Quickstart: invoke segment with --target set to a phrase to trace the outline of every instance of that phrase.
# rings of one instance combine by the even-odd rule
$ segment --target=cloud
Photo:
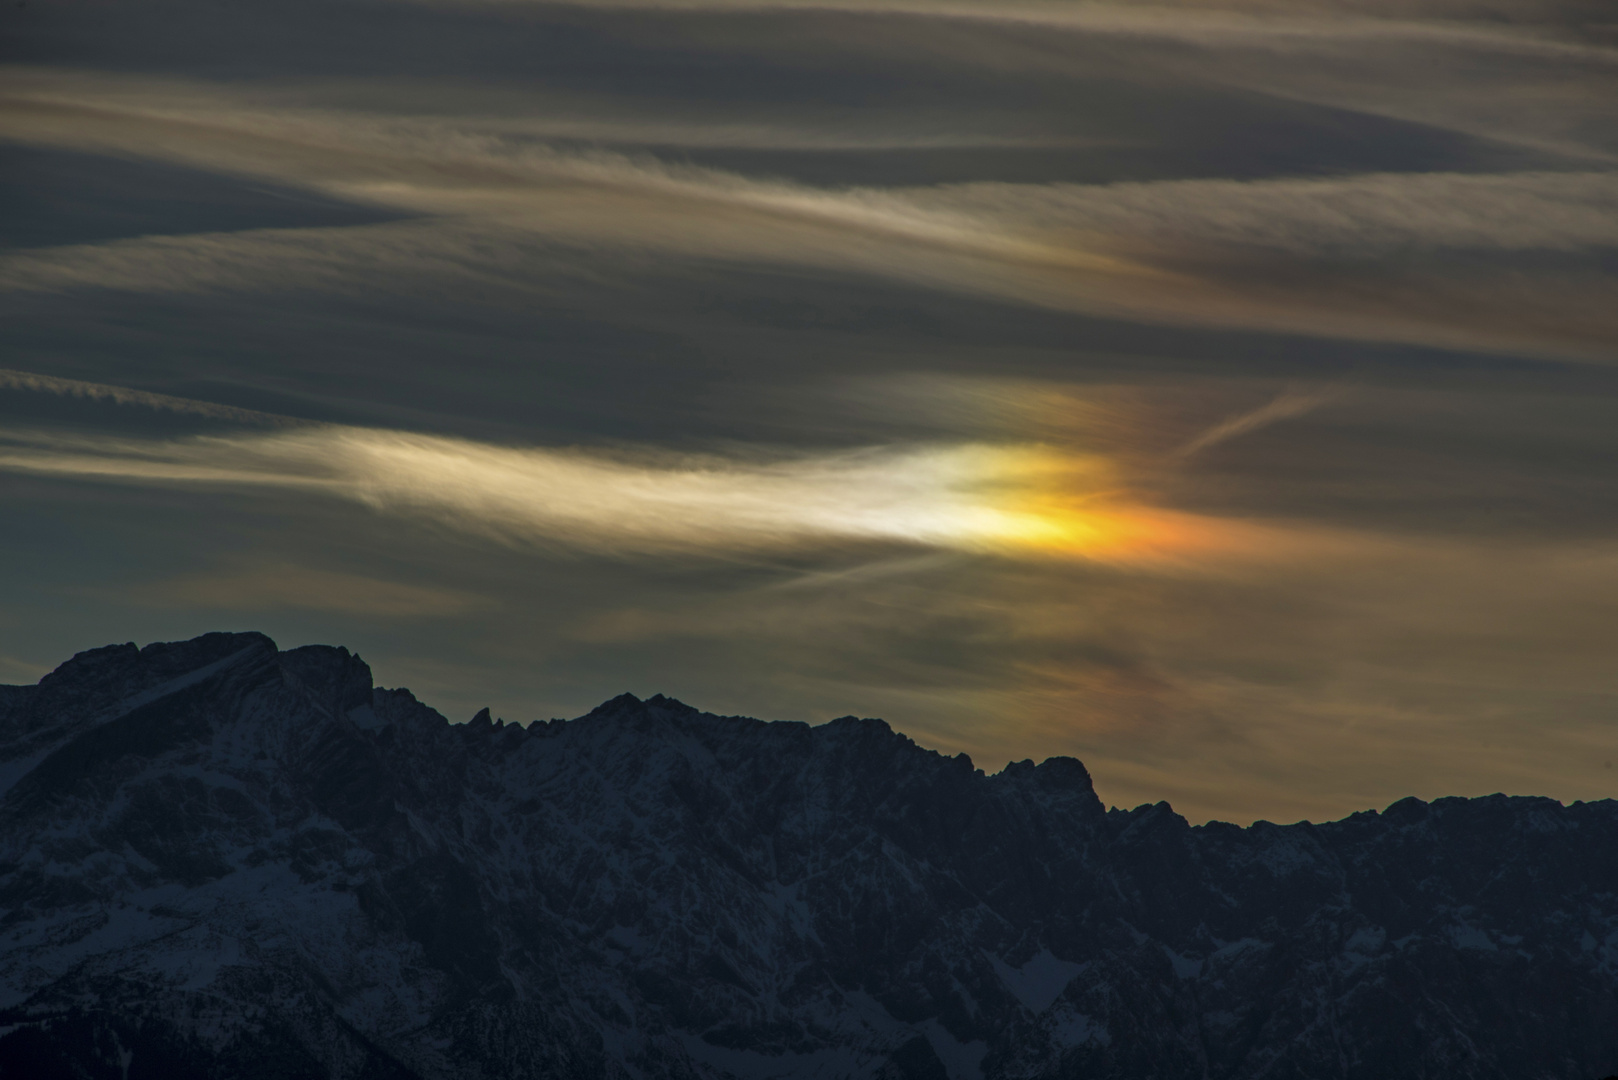
[[[639,585],[580,606],[556,625],[573,647],[551,646],[614,673],[632,669],[643,692],[662,691],[723,711],[816,721],[851,711],[884,717],[930,746],[967,753],[989,770],[1009,759],[1071,752],[1089,764],[1105,799],[1129,806],[1171,793],[1175,806],[1195,819],[1326,819],[1411,794],[1557,791],[1563,798],[1601,798],[1610,783],[1584,759],[1591,747],[1610,741],[1613,680],[1604,625],[1618,596],[1618,567],[1611,545],[1507,544],[1484,538],[1410,540],[1384,536],[1296,560],[1250,564],[1231,572],[1193,576],[1141,573],[1137,567],[1075,562],[1042,565],[962,554],[880,561],[843,571],[785,574],[767,584],[671,591]],[[1548,651],[1521,647],[1531,637]]]
[[[1214,5],[1196,0],[1160,0],[1150,5],[1075,3],[1070,0],[813,0],[574,0],[568,5],[586,9],[703,13],[793,13],[819,12],[912,17],[1035,26],[1059,31],[1166,38],[1216,46],[1337,39],[1408,39],[1463,43],[1497,50],[1595,58],[1618,63],[1616,51],[1530,31],[1542,28],[1577,29],[1582,18],[1600,24],[1602,11],[1595,0],[1263,0],[1227,0]],[[430,5],[454,9],[532,6],[536,0],[424,0]]]
[[[1180,447],[1175,456],[1181,458],[1188,458],[1212,446],[1281,421],[1305,415],[1341,395],[1340,391],[1310,391],[1287,389],[1265,404],[1255,409],[1229,418],[1207,429]]]
[[[0,655],[0,684],[25,685],[35,683],[50,671],[50,667],[14,657]]]
[[[594,234],[622,241],[631,230],[611,227],[615,216],[630,212],[637,233],[682,202],[690,210],[736,221],[715,249],[737,244],[758,248],[768,239],[749,240],[744,232],[761,224],[753,213],[997,257],[1024,257],[1028,240],[983,229],[977,220],[872,190],[829,191],[780,181],[753,179],[722,170],[597,149],[564,149],[481,131],[473,124],[387,119],[334,111],[233,108],[212,88],[190,87],[190,97],[176,102],[174,85],[144,86],[137,80],[113,102],[100,96],[114,92],[102,79],[78,86],[45,81],[45,88],[17,95],[10,110],[22,132],[34,139],[82,148],[154,153],[194,165],[256,171],[284,182],[323,188],[330,193],[428,213],[500,219],[502,226],[568,237]],[[1064,266],[1127,273],[1126,262],[1073,248],[1044,256]],[[657,199],[656,205],[635,204],[630,195]],[[674,235],[691,244],[691,232],[678,229]],[[25,287],[26,274],[17,273],[16,284]],[[140,90],[156,100],[141,103]]]
[[[891,0],[622,6],[528,3],[349,4],[227,5],[197,20],[176,0],[168,20],[109,6],[89,21],[51,4],[29,8],[0,100],[8,138],[47,147],[12,182],[65,222],[91,204],[111,231],[33,229],[0,257],[11,368],[4,382],[5,594],[0,652],[53,660],[107,640],[179,638],[244,618],[285,642],[340,641],[454,714],[574,715],[623,690],[672,693],[718,711],[814,721],[855,711],[995,767],[1008,758],[1078,753],[1113,802],[1170,799],[1194,816],[1330,816],[1405,795],[1514,790],[1589,798],[1612,789],[1592,750],[1612,740],[1613,432],[1618,65],[1580,6],[1519,0],[1289,0],[1137,6]],[[296,422],[112,385],[233,387],[233,400],[347,423]],[[255,214],[253,188],[347,207],[342,215]],[[1355,390],[1302,423],[1342,381]]]
[[[61,378],[0,368],[0,389],[49,393],[54,395],[109,402],[239,423],[280,426],[299,422],[292,418],[185,398],[84,381]]]
[[[771,212],[1008,257],[1123,270],[1129,265],[1105,249],[1084,249],[1085,238],[1270,249],[1310,257],[1361,256],[1422,248],[1573,250],[1618,245],[1618,174],[1605,171],[1512,172],[1500,175],[1375,173],[1325,179],[1177,180],[1100,184],[983,182],[904,189],[825,189],[663,160],[650,154],[561,145],[508,134],[513,121],[497,116],[434,120],[235,101],[212,86],[132,78],[80,78],[34,74],[9,93],[9,106],[18,134],[71,146],[149,153],[202,166],[242,169],[407,209],[506,216],[518,227],[558,227],[555,216],[532,215],[545,200],[567,199],[574,184]],[[790,137],[791,125],[777,125],[760,136],[767,143]],[[732,126],[719,141],[748,143]],[[993,151],[974,134],[967,144]],[[808,132],[806,146],[825,137]]]
[[[1611,173],[1371,175],[1327,180],[1188,181],[1101,185],[984,183],[909,189],[826,189],[622,153],[554,147],[479,129],[478,120],[393,119],[337,110],[254,106],[194,84],[107,81],[36,75],[13,95],[16,124],[26,137],[121,153],[157,153],[194,166],[241,172],[415,215],[415,220],[363,226],[157,237],[17,252],[0,258],[0,283],[19,294],[109,288],[140,292],[277,289],[364,292],[403,278],[455,277],[498,295],[536,287],[560,250],[681,260],[735,260],[864,275],[1051,310],[1183,325],[1225,327],[1589,360],[1609,357],[1611,283],[1583,269],[1526,278],[1508,264],[1455,267],[1444,261],[1459,252],[1597,252],[1618,242],[1618,182]]]
[[[676,550],[717,552],[842,543],[900,544],[970,551],[1151,562],[1195,552],[1237,553],[1267,543],[1264,531],[1134,504],[1113,488],[1107,465],[1099,459],[1035,447],[976,444],[882,447],[819,454],[728,457],[503,446],[450,437],[320,424],[272,435],[208,435],[170,441],[13,434],[0,452],[0,469],[101,481],[285,489],[334,496],[513,544],[566,544],[620,553]]]
[[[158,608],[184,608],[245,612],[300,610],[346,615],[410,619],[462,615],[494,606],[487,598],[441,587],[387,580],[365,575],[324,570],[278,562],[273,558],[235,570],[183,575],[134,587],[123,594],[131,601]]]
[[[1428,174],[1374,174],[1332,179],[1196,180],[1096,185],[963,184],[914,196],[924,207],[1002,224],[1009,229],[1104,238],[1114,242],[1244,253],[1259,249],[1307,259],[1358,259],[1444,249],[1467,251],[1569,251],[1618,246],[1618,172],[1561,172],[1496,175]]]

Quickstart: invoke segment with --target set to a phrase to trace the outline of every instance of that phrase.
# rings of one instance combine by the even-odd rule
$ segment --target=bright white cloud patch
[[[1243,547],[1256,533],[1137,505],[1117,490],[1105,461],[1036,447],[977,444],[881,447],[827,454],[761,457],[683,457],[641,450],[614,454],[571,449],[509,447],[433,435],[341,426],[310,426],[274,434],[212,435],[165,441],[15,435],[0,453],[0,469],[124,482],[284,488],[336,495],[391,513],[424,518],[512,543],[562,543],[629,552],[677,548],[715,553],[760,547],[871,541],[967,550],[1134,561],[1199,549]]]

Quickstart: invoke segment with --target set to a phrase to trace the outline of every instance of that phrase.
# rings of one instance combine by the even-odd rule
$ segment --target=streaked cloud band
[[[885,447],[771,459],[503,446],[435,435],[331,425],[312,425],[272,434],[209,435],[161,441],[14,434],[0,453],[0,469],[123,482],[296,489],[335,495],[390,513],[419,517],[510,543],[580,545],[623,552],[681,549],[719,552],[829,542],[887,542],[976,551],[1002,551],[1132,560],[1197,545],[1196,520],[1133,505],[1110,489],[1104,463],[1037,447],[978,444]]]

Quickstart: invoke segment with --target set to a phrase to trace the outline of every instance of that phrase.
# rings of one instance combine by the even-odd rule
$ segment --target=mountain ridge
[[[264,634],[214,634],[183,642],[82,652],[32,686],[0,691],[0,1076],[645,1077],[1475,1077],[1598,1077],[1618,1070],[1618,805],[1503,796],[1402,801],[1325,824],[1190,825],[1165,803],[1108,811],[1077,759],[1015,762],[996,774],[922,747],[881,721],[846,717],[820,725],[713,716],[670,698],[620,695],[573,721],[452,724],[405,691],[374,688],[368,666],[342,647],[279,648]]]

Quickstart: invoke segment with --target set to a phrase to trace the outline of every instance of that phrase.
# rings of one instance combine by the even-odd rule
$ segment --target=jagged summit
[[[1014,762],[995,775],[919,746],[881,721],[846,717],[817,726],[716,716],[666,697],[618,696],[575,721],[500,725],[485,711],[454,725],[403,690],[376,688],[360,657],[325,645],[282,651],[260,634],[212,634],[186,642],[83,652],[34,685],[0,691],[0,1077],[298,1077],[979,1078],[1598,1077],[1618,1069],[1618,805],[1515,798],[1411,800],[1325,824],[1192,827],[1166,804],[1106,812],[1080,761]]]
[[[188,641],[150,644],[142,648],[130,643],[83,651],[46,676],[39,685],[72,685],[75,693],[92,695],[116,704],[181,675],[258,656],[275,656],[285,673],[328,702],[335,712],[343,713],[368,703],[374,686],[371,670],[359,656],[340,646],[308,645],[281,652],[267,634],[249,633],[210,633]],[[705,723],[724,722],[746,725],[765,723],[748,717],[718,717],[660,693],[644,700],[627,691],[596,706],[580,720],[613,719],[650,721],[700,716]],[[947,756],[921,747],[881,719],[846,715],[820,725],[828,735],[896,743],[939,757]],[[1000,775],[1015,777],[1043,768],[1042,780],[1064,772],[1080,777],[1081,786],[1089,787],[1089,774],[1076,759],[1057,756],[1037,766],[1031,761],[1010,763]],[[504,726],[485,706],[467,721],[468,729],[480,731]],[[970,763],[970,757],[960,753],[958,760]]]

